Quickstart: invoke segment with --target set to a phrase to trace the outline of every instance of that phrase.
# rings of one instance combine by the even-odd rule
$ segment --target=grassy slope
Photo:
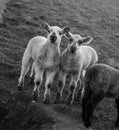
[[[12,91],[16,91],[18,77],[20,72],[21,63],[21,59],[25,48],[28,42],[33,36],[40,35],[46,35],[41,28],[40,24],[44,21],[49,23],[51,25],[56,25],[62,27],[66,25],[71,26],[73,33],[78,33],[83,36],[90,35],[94,37],[94,41],[90,45],[95,48],[99,55],[99,62],[103,62],[117,67],[119,66],[119,23],[119,0],[90,0],[90,2],[87,0],[51,0],[20,0],[18,1],[14,0],[10,0],[6,5],[6,10],[5,8],[3,15],[2,13],[3,18],[3,22],[0,26],[0,79],[1,83],[0,87],[2,91],[3,88]],[[71,129],[76,125],[80,125],[74,122],[81,122],[80,114],[81,112],[81,105],[75,106],[75,105],[70,108],[63,105],[58,105],[49,107],[44,106],[45,111],[50,111],[52,116],[52,110],[55,118],[59,116],[60,123],[55,126],[54,129],[58,128],[61,129],[61,125],[65,128]],[[108,102],[104,103],[98,108],[101,112],[96,111],[96,117],[98,118],[93,124],[94,129],[100,129],[102,130],[107,128],[112,129],[115,118],[116,113],[112,113],[114,109],[112,105],[112,101],[110,106],[108,106]],[[62,51],[66,46],[66,42],[62,42],[61,47]],[[26,84],[25,92],[29,94],[27,90],[30,84]],[[1,93],[1,99],[4,99],[4,93]],[[81,126],[76,126],[77,130]],[[73,119],[73,125],[71,122],[72,118]],[[64,38],[63,41],[67,41]],[[102,110],[102,106],[105,108]],[[61,113],[63,113],[63,118]],[[42,100],[43,94],[41,98]],[[8,97],[8,99],[12,96]]]

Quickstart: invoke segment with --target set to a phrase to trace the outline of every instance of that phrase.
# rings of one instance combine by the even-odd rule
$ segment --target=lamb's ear
[[[69,39],[71,39],[73,36],[74,35],[70,32],[66,33],[65,36]]]
[[[43,29],[49,33],[50,33],[50,25],[47,23],[44,22],[41,24]]]
[[[93,39],[93,37],[89,36],[85,37],[82,37],[81,42],[78,43],[80,44],[89,44]]]
[[[70,31],[70,27],[66,26],[62,29],[62,34],[65,34],[69,32]]]

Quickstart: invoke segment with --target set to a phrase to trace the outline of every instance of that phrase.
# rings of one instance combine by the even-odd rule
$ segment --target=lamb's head
[[[61,28],[57,26],[50,26],[50,25],[46,23],[42,23],[42,26],[45,31],[47,31],[48,35],[47,36],[49,43],[52,44],[56,45],[56,46],[60,44],[62,36],[70,31],[70,28],[66,26],[67,27]]]
[[[77,54],[76,53],[79,49],[81,45],[85,45],[90,43],[93,39],[94,38],[90,36],[82,37],[78,34],[72,34],[71,32],[67,32],[69,33],[66,33],[66,37],[68,37],[69,41],[67,49],[73,54]]]

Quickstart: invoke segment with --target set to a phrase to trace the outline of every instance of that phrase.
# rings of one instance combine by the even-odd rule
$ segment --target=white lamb
[[[28,72],[33,64],[32,70],[31,70],[32,72],[34,68],[35,70],[35,75],[34,82],[35,84],[33,92],[33,100],[37,100],[39,96],[39,89],[41,85],[43,78],[43,74],[45,69],[46,71],[46,81],[45,86],[44,101],[45,103],[49,103],[50,91],[51,85],[53,81],[55,74],[56,74],[59,67],[60,55],[60,48],[59,48],[62,36],[70,30],[70,28],[69,27],[65,27],[62,29],[56,26],[52,26],[52,27],[46,23],[43,23],[42,26],[45,31],[47,31],[48,35],[47,38],[42,36],[38,36],[34,37],[30,40],[24,53],[22,61],[21,74],[19,78],[19,81],[18,88],[22,89],[22,83],[24,86],[24,80],[25,76]]]
[[[68,34],[67,32],[67,37],[69,38],[69,42],[68,46],[63,53],[61,57],[59,73],[59,86],[56,98],[55,103],[57,103],[61,100],[62,96],[62,94],[65,84],[66,75],[70,74],[71,76],[70,86],[70,90],[68,96],[68,104],[71,104],[73,102],[75,94],[77,87],[77,83],[79,79],[80,83],[80,88],[83,81],[83,79],[85,75],[86,69],[90,66],[94,64],[98,61],[98,56],[96,52],[92,47],[86,45],[84,44],[88,44],[94,39],[90,36],[84,37],[82,37],[78,34],[73,34],[69,32]]]

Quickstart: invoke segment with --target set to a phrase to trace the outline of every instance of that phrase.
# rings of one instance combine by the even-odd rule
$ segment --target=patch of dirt
[[[34,103],[31,103],[31,98],[23,92],[11,92],[4,89],[0,89],[0,95],[1,93],[0,102],[0,129],[8,130],[26,130],[33,129],[31,130],[40,129],[38,130],[42,129],[45,125],[46,124],[50,126],[53,126],[55,122],[53,118],[42,108],[38,105]]]

